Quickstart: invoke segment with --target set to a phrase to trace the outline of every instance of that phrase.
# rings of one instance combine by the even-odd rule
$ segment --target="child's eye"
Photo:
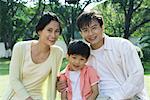
[[[75,59],[77,58],[73,56],[72,58]]]
[[[79,59],[83,61],[85,59]]]

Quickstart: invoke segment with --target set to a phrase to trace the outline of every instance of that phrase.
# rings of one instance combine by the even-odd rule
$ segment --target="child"
[[[98,94],[99,94],[98,89],[98,85],[99,79],[98,75],[97,75],[95,70],[91,67],[89,67],[86,63],[90,54],[90,49],[88,45],[81,41],[74,41],[69,44],[67,54],[68,64],[65,73],[62,73],[60,76],[60,81],[63,80],[63,81],[66,80],[68,86],[66,90],[61,93],[61,100],[95,100]]]

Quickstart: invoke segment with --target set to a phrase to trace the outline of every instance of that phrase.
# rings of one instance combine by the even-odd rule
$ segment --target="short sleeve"
[[[97,73],[95,69],[91,67],[88,67],[88,72],[91,86],[92,86],[99,82],[100,78]]]

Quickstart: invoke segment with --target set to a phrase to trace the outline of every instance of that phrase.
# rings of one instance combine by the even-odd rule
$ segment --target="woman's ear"
[[[40,36],[42,32],[40,29],[37,34],[39,35],[37,36]]]

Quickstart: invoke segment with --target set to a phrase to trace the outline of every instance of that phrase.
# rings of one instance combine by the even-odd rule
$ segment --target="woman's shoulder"
[[[20,41],[15,44],[15,46],[22,45],[30,44],[34,41],[32,40],[28,41]]]
[[[60,46],[54,45],[50,47],[52,48],[52,50],[56,52],[63,52],[63,50]]]
[[[24,46],[29,44],[33,41],[20,41],[16,43],[15,42],[14,48],[18,48],[23,46],[24,48]]]

